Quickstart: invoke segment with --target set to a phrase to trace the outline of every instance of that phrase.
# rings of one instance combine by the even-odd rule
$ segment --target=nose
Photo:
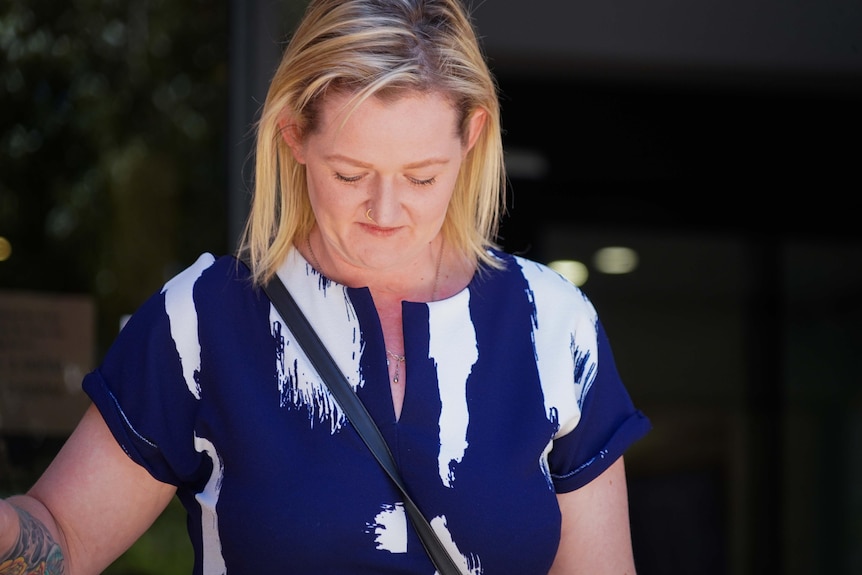
[[[365,215],[367,219],[372,219],[377,225],[384,226],[393,225],[397,222],[399,213],[401,209],[398,192],[394,183],[391,179],[381,177],[377,177],[372,184],[366,209]]]

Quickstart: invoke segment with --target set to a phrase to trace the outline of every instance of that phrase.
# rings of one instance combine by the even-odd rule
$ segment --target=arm
[[[143,534],[168,504],[175,493],[175,487],[156,480],[143,468],[129,458],[115,440],[97,409],[92,405],[55,459],[27,494],[0,501],[0,574],[6,561],[21,561],[26,573],[50,556],[57,564],[44,572],[75,575],[100,573]]]
[[[592,575],[631,575],[635,573],[629,522],[627,489],[623,457],[621,457],[591,483],[571,492],[557,495],[562,515],[561,541],[555,561],[549,573],[553,575],[588,573]]]

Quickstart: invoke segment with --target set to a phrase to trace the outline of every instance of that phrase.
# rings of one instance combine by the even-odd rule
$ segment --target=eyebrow
[[[430,158],[413,163],[404,166],[405,169],[417,169],[435,165],[443,165],[449,163],[449,159],[443,158],[434,158]],[[373,167],[372,165],[350,157],[339,154],[332,154],[325,157],[326,161],[340,161],[354,165],[358,167],[369,168],[369,169]]]

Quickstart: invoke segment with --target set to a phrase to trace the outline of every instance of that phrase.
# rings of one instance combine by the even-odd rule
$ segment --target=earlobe
[[[292,122],[286,116],[282,116],[278,122],[280,135],[291,150],[296,161],[301,164],[305,163],[304,159],[303,148],[301,142],[300,131],[296,124]]]

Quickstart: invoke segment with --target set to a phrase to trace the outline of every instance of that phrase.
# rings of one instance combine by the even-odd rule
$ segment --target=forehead
[[[393,128],[404,131],[438,128],[432,132],[447,132],[452,136],[458,136],[458,114],[450,99],[438,92],[424,92],[409,91],[393,93],[371,95],[361,100],[356,94],[344,93],[336,93],[328,95],[320,102],[317,131],[334,135],[338,133],[359,130],[383,130]]]
[[[439,93],[407,92],[394,97],[373,96],[359,101],[350,94],[331,95],[321,102],[316,129],[307,134],[305,141],[306,152],[321,159],[334,158],[348,159],[353,163],[387,169],[430,162],[447,163],[462,154],[462,139],[459,133],[459,121],[457,112],[449,99]]]

